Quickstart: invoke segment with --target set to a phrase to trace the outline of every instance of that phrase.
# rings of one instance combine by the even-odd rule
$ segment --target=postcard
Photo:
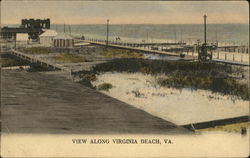
[[[249,20],[249,5],[247,1],[131,1],[39,0],[34,1],[26,0],[19,1],[11,0],[1,0],[1,29],[0,33],[1,67],[1,157],[127,157],[247,157],[249,153]]]

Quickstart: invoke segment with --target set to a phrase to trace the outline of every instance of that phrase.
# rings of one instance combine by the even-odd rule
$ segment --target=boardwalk
[[[151,53],[164,55],[173,56],[180,56],[180,54],[179,53],[167,52],[157,50],[147,49],[138,48],[136,47],[132,47],[133,45],[128,45],[130,44],[125,45],[111,44],[108,45],[108,46],[116,48],[126,49],[131,50],[138,51],[146,53]],[[106,43],[102,42],[92,41],[84,40],[84,42],[87,42],[92,44],[106,46]],[[195,59],[195,57],[189,56],[184,57],[186,58],[182,58],[185,59]],[[135,45],[137,44],[133,44]]]
[[[97,62],[96,62],[83,64],[79,67],[75,69],[72,69],[72,67],[63,66],[63,65],[50,62],[37,57],[35,56],[37,55],[31,55],[15,50],[12,49],[8,52],[21,58],[29,61],[32,63],[37,63],[41,65],[42,66],[43,65],[47,67],[51,67],[55,69],[65,71],[69,73],[73,72],[74,71],[88,70],[95,65],[99,63]],[[243,62],[243,56],[249,58],[249,54],[241,54],[241,60],[238,59],[240,56],[237,52],[236,55],[232,54],[224,52],[224,56],[222,51],[221,53],[217,52],[218,53],[213,53],[213,57],[212,62],[216,62],[234,65],[245,66],[249,66],[249,60],[246,59],[245,58]],[[143,52],[146,53],[160,54],[169,56],[173,56],[180,57],[180,59],[187,60],[197,60],[197,53],[194,53],[190,52],[189,55],[187,51],[186,53],[182,52],[185,54],[185,57],[181,58],[179,53],[170,52],[166,52],[158,50],[146,49],[139,48],[128,46],[112,44],[109,44],[110,47],[125,49]],[[106,46],[106,44],[102,42],[90,41],[86,41],[92,44],[104,46]],[[236,59],[237,57],[238,61],[234,59]],[[229,58],[230,56],[231,54],[231,58]],[[224,57],[225,55],[225,59],[223,59]]]
[[[191,132],[181,127],[175,125],[129,105],[91,89],[62,77],[58,77],[58,75],[39,73],[30,73],[23,71],[10,71],[4,70],[2,74],[2,132],[7,133],[45,133],[61,134],[65,133],[72,134],[130,134],[134,133],[157,134],[182,134],[191,133]]]
[[[119,44],[115,44],[111,43],[113,44],[108,44],[108,46],[116,48],[126,49],[131,50],[138,51],[146,53],[160,54],[162,55],[175,56],[180,57],[180,51],[179,53],[173,52],[169,52],[163,51],[166,49],[160,50],[147,49],[139,48],[136,47],[141,45],[133,44],[128,44],[124,43],[120,45]],[[217,53],[214,53],[213,57],[214,57],[212,61],[215,62],[230,64],[235,65],[245,66],[249,66],[249,62],[237,61],[231,60],[233,59],[228,60],[227,57],[224,60],[220,58],[219,60],[217,55],[219,55],[218,51]],[[185,60],[198,60],[198,53],[196,52],[181,52],[186,56],[181,59]],[[84,41],[92,44],[106,46],[106,43],[98,41],[90,41],[86,40]],[[188,49],[192,49],[193,47],[194,46],[185,45],[184,47]],[[231,48],[231,46],[222,46],[224,47],[219,47],[220,49],[223,48]],[[240,46],[232,46],[232,48],[236,48]],[[152,45],[156,45],[156,43],[152,43]],[[165,44],[166,46],[166,43],[162,43]],[[175,45],[177,44],[172,44]],[[249,54],[248,57],[249,59]],[[149,43],[148,45],[150,45]],[[177,47],[176,49],[178,49]],[[233,58],[234,60],[234,57]]]
[[[37,63],[41,65],[41,66],[44,65],[48,67],[51,67],[55,69],[66,71],[70,71],[69,69],[65,69],[65,68],[58,64],[51,63],[49,62],[38,58],[34,55],[30,55],[16,50],[12,49],[9,51],[8,52],[21,58],[25,60],[27,60],[31,62],[32,63]]]

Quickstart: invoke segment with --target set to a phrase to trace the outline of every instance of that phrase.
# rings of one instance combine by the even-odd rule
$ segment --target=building
[[[67,34],[63,33],[61,33],[54,37],[53,41],[54,45],[53,43],[54,47],[66,48],[75,46],[74,45],[74,41],[73,37]]]
[[[21,44],[28,44],[29,38],[29,37],[28,33],[17,33],[16,36],[16,43]]]
[[[20,28],[21,26],[21,28],[34,29],[39,29],[43,28],[46,29],[50,29],[50,19],[43,19],[45,20],[37,19],[22,19],[21,24]]]
[[[3,27],[1,30],[0,34],[2,38],[7,39],[15,39],[17,33],[28,33],[30,39],[37,40],[39,35],[42,33],[43,33],[43,29],[50,29],[50,19],[43,19],[45,20],[37,19],[22,19],[21,24],[19,27]]]
[[[39,41],[42,46],[48,47],[53,46],[53,41],[54,37],[56,37],[58,33],[56,31],[52,30],[47,30],[39,36]]]

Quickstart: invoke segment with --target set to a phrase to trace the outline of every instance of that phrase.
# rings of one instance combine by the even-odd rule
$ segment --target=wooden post
[[[206,20],[207,16],[205,14],[204,16],[204,42],[206,45]]]
[[[108,37],[109,39],[109,19],[107,19],[107,26],[106,39],[106,43],[107,47],[109,43],[108,39],[109,41]]]
[[[225,52],[225,60],[227,60],[227,54]]]
[[[233,62],[235,60],[234,53],[233,55]]]
[[[70,71],[69,76],[71,80],[72,77],[72,69],[70,67]]]

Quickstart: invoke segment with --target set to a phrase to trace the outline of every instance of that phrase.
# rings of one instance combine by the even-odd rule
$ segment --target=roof
[[[29,37],[28,33],[17,33],[16,36],[16,40],[19,41],[26,41],[30,38]]]
[[[69,35],[64,33],[61,33],[57,35],[57,37],[56,35],[54,39],[73,39],[73,37]]]
[[[40,35],[40,37],[53,37],[57,36],[58,33],[56,31],[52,30],[46,30],[45,32]]]

